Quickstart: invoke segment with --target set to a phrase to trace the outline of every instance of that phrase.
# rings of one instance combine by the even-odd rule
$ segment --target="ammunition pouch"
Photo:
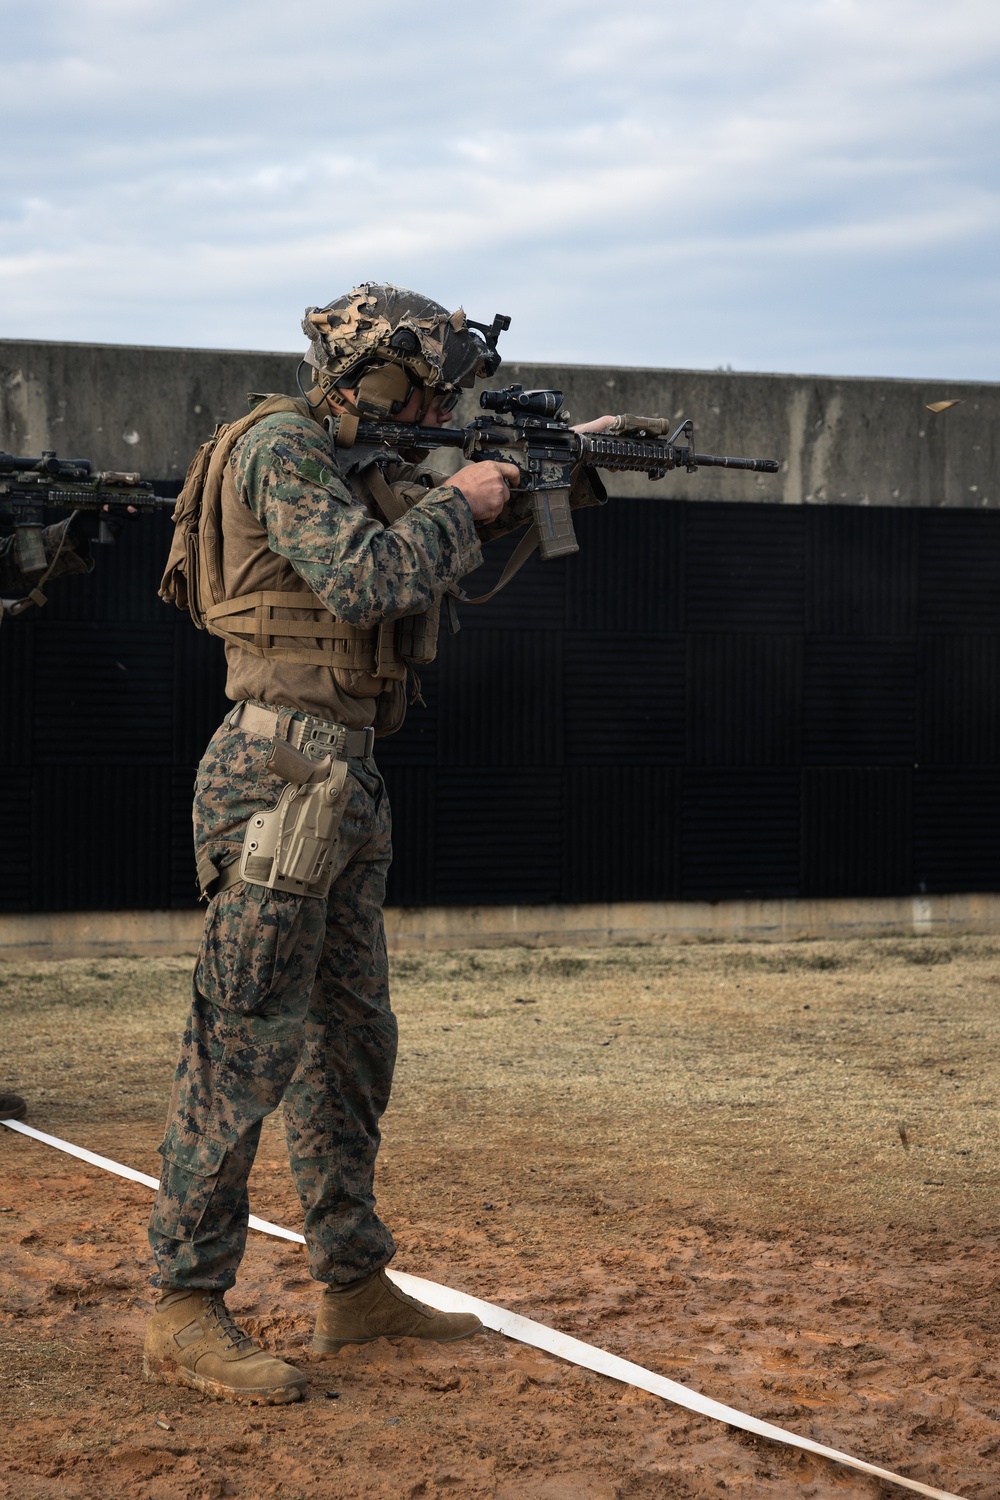
[[[424,665],[434,662],[437,653],[440,619],[440,604],[424,612],[400,618],[396,622],[396,650],[407,664]]]

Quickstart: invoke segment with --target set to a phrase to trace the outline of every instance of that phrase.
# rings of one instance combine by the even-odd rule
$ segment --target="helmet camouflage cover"
[[[302,326],[311,343],[304,360],[316,370],[316,379],[323,388],[354,385],[367,369],[386,363],[402,366],[409,378],[427,389],[456,392],[494,373],[501,363],[495,341],[510,319],[498,317],[491,328],[470,322],[461,308],[452,313],[430,298],[390,284],[365,283],[322,307],[307,307]]]

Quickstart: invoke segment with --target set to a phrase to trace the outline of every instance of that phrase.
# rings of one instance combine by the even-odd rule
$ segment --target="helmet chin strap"
[[[301,378],[303,367],[308,363],[304,357],[299,362],[296,368],[295,378],[297,387],[300,394],[312,411],[316,412],[322,404],[324,399],[327,399],[327,394],[320,384],[318,378],[318,374],[314,368],[313,381],[315,386],[319,386],[320,392],[320,400],[312,401],[309,394],[304,387]]]
[[[340,446],[352,446],[362,414],[358,407],[332,383],[324,384],[320,373],[313,368],[313,388],[319,391],[319,398],[314,401],[303,387],[301,376],[302,367],[307,361],[301,360],[296,370],[296,383],[300,393],[313,414],[318,415],[324,403],[332,409],[321,421],[333,437],[335,418],[340,418],[339,430],[336,435]]]
[[[332,387],[325,393],[327,401],[336,414],[348,414],[360,420],[364,414],[355,402],[349,399],[339,388]]]

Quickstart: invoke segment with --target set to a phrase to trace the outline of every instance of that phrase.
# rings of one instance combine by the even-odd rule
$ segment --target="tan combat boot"
[[[217,1291],[174,1289],[163,1293],[150,1321],[145,1342],[143,1368],[147,1381],[188,1385],[218,1399],[255,1404],[282,1404],[299,1400],[305,1393],[306,1379],[298,1369],[264,1352],[234,1321],[226,1308],[223,1294]]]
[[[315,1353],[337,1353],[347,1344],[364,1344],[382,1337],[392,1338],[405,1337],[446,1342],[459,1340],[481,1331],[483,1326],[475,1315],[439,1312],[403,1293],[382,1270],[345,1291],[325,1290],[315,1326],[312,1347]]]

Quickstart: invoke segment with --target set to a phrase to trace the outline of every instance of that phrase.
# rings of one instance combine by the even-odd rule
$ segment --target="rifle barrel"
[[[694,454],[691,461],[698,467],[726,467],[735,469],[774,474],[780,471],[780,464],[777,460],[718,456]]]

